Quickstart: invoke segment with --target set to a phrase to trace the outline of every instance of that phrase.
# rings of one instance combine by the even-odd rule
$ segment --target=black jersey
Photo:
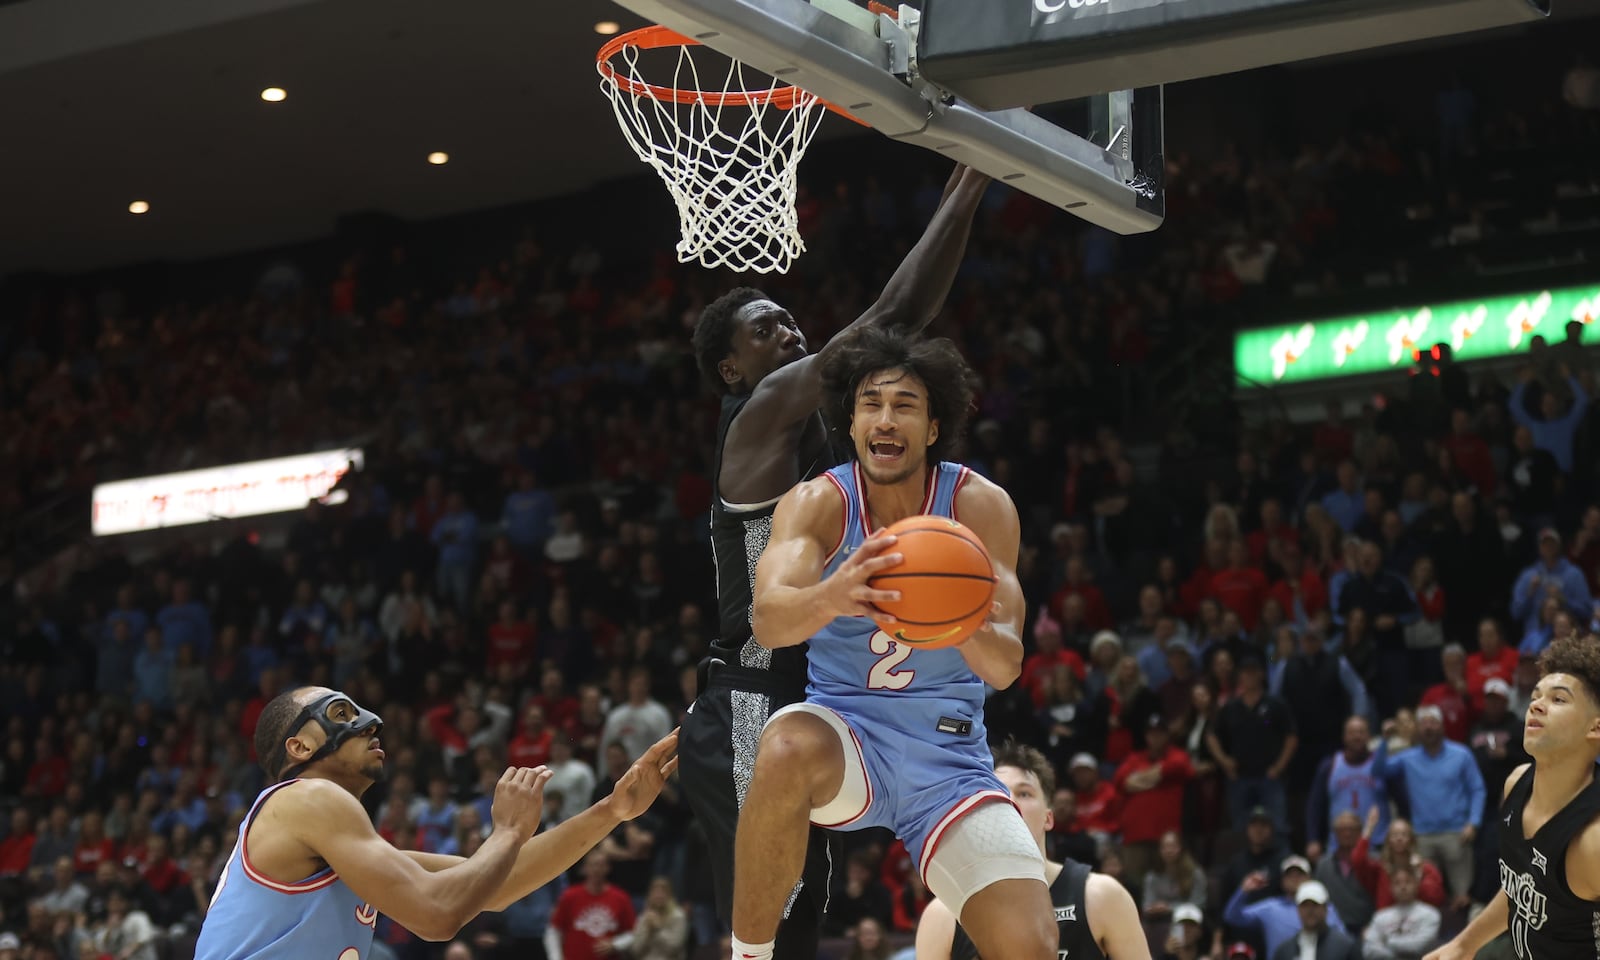
[[[768,651],[752,641],[751,621],[756,563],[771,537],[772,517],[779,497],[757,504],[728,504],[721,496],[720,479],[724,447],[729,426],[750,398],[746,395],[723,397],[712,470],[711,540],[718,581],[720,636],[712,646],[714,656],[731,665],[772,671],[775,681],[803,689],[806,677],[805,646]],[[795,455],[796,477],[801,482],[823,474],[838,463],[820,414],[813,413],[802,426]]]
[[[1086,908],[1086,885],[1092,870],[1091,866],[1068,859],[1049,890],[1058,930],[1058,960],[1106,960],[1089,926]],[[977,949],[958,921],[951,947],[951,960],[979,960]]]
[[[1509,931],[1518,960],[1579,960],[1600,957],[1600,902],[1582,900],[1569,889],[1565,865],[1568,848],[1600,813],[1600,775],[1531,837],[1523,836],[1522,814],[1531,795],[1534,778],[1532,765],[1509,791],[1499,811],[1499,871],[1501,887],[1509,899]]]

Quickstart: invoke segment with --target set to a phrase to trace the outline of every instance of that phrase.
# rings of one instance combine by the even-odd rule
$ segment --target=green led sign
[[[1541,335],[1552,344],[1565,339],[1564,326],[1573,319],[1585,323],[1584,342],[1600,342],[1600,285],[1554,291],[1537,291],[1506,297],[1464,301],[1363,315],[1355,315],[1239,332],[1234,339],[1235,368],[1242,388],[1308,382],[1408,368],[1413,364],[1412,350],[1444,342],[1450,344],[1458,361],[1498,358],[1525,352],[1533,335]]]

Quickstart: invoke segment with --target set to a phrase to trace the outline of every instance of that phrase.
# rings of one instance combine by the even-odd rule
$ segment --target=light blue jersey
[[[982,717],[985,687],[956,648],[918,649],[896,643],[867,617],[843,617],[834,619],[810,641],[807,694],[810,701],[870,718],[874,726],[885,726],[916,736],[933,735],[941,717],[957,718],[973,723],[974,742],[984,744]],[[825,476],[838,487],[845,501],[844,527],[840,541],[826,565],[822,578],[830,577],[868,537],[870,532],[859,465],[853,462],[830,470]],[[919,514],[955,518],[954,502],[957,491],[968,478],[968,469],[955,463],[930,464],[928,488]]]
[[[917,649],[895,642],[868,618],[836,618],[809,641],[807,702],[828,709],[843,719],[853,733],[869,783],[867,806],[845,822],[818,825],[851,830],[880,826],[891,828],[905,843],[923,872],[940,835],[965,813],[988,800],[1010,801],[994,772],[983,716],[986,685],[975,675],[957,648]],[[858,464],[850,462],[825,474],[843,496],[845,508],[842,536],[825,566],[823,577],[831,576],[869,535],[870,517],[864,499],[865,488]],[[928,486],[920,513],[957,519],[954,498],[971,473],[958,463],[930,465]]]
[[[267,788],[258,797],[240,827],[238,840],[220,877],[195,948],[196,960],[365,960],[371,948],[378,913],[362,900],[328,867],[296,883],[282,883],[263,876],[250,865],[247,846],[248,830],[267,798],[299,780],[291,780]]]

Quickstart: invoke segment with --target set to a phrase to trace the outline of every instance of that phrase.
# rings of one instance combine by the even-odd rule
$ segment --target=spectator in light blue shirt
[[[1402,783],[1409,799],[1418,853],[1439,865],[1458,909],[1470,903],[1469,891],[1473,876],[1473,844],[1480,825],[1487,791],[1475,758],[1469,747],[1445,739],[1442,712],[1438,706],[1426,705],[1415,712],[1419,744],[1388,757],[1385,738],[1374,759],[1373,772],[1381,781]]]
[[[150,703],[157,711],[166,711],[172,708],[171,687],[171,675],[175,662],[175,654],[164,645],[159,628],[152,627],[147,630],[145,637],[145,649],[134,658],[135,703]]]
[[[120,619],[108,624],[107,634],[98,645],[96,665],[96,692],[103,696],[124,697],[128,695],[135,659],[140,653],[128,619]]]
[[[1302,856],[1289,856],[1283,860],[1281,867],[1281,887],[1284,894],[1249,902],[1250,896],[1265,888],[1269,881],[1264,870],[1249,874],[1227,902],[1223,918],[1225,923],[1236,931],[1245,933],[1258,932],[1264,942],[1266,957],[1272,956],[1280,945],[1293,939],[1302,927],[1295,897],[1303,883],[1310,882],[1310,863]],[[1345,927],[1335,907],[1329,903],[1327,922],[1330,928],[1344,932]]]
[[[171,602],[159,611],[157,621],[161,628],[168,649],[175,651],[179,646],[188,645],[193,649],[197,660],[204,660],[210,653],[212,641],[212,629],[209,612],[206,607],[192,599],[190,583],[186,580],[178,580],[174,586]]]
[[[436,522],[432,530],[431,539],[439,550],[436,572],[438,591],[458,609],[465,609],[471,597],[472,575],[477,552],[478,524],[476,516],[467,507],[460,492],[451,492],[448,497],[446,511]]]
[[[1522,571],[1512,589],[1511,610],[1512,617],[1522,622],[1524,635],[1537,632],[1540,627],[1540,615],[1546,595],[1556,595],[1568,611],[1591,613],[1593,602],[1588,584],[1581,570],[1563,556],[1561,535],[1551,527],[1540,530],[1538,542],[1539,559]]]
[[[555,499],[549,492],[538,487],[536,477],[530,470],[520,473],[517,489],[508,494],[504,502],[501,519],[506,537],[517,551],[525,557],[536,557],[542,553],[543,545],[552,532],[556,508]]]
[[[1533,378],[1533,370],[1528,368],[1509,398],[1509,411],[1517,423],[1528,428],[1533,437],[1535,446],[1548,452],[1554,457],[1562,473],[1571,474],[1573,465],[1573,440],[1581,424],[1589,402],[1588,396],[1576,378],[1568,376],[1567,382],[1572,394],[1572,403],[1564,413],[1561,409],[1561,399],[1547,387],[1541,397],[1539,417],[1535,417],[1526,408],[1525,397],[1527,386]]]
[[[1321,505],[1347,534],[1353,531],[1365,512],[1365,495],[1353,461],[1344,460],[1337,467],[1338,486],[1321,498]]]
[[[541,943],[557,901],[566,888],[567,883],[564,875],[559,875],[549,883],[506,907],[502,914],[506,936],[516,945],[531,948],[533,943]]]
[[[129,637],[137,639],[142,638],[150,622],[148,615],[136,605],[135,592],[132,585],[125,585],[118,589],[117,607],[106,615],[104,628],[107,636],[113,635],[116,626],[119,622],[127,624]]]
[[[162,834],[169,833],[175,825],[181,824],[187,827],[192,834],[204,829],[209,814],[205,800],[196,794],[193,773],[184,773],[177,781],[170,799],[163,809],[154,815],[151,820],[152,831]]]
[[[288,640],[297,643],[308,633],[323,637],[329,625],[330,616],[326,607],[317,596],[314,585],[307,578],[297,582],[294,602],[286,609],[279,623],[279,633]]]
[[[1356,574],[1359,567],[1361,540],[1354,535],[1349,535],[1344,538],[1341,547],[1342,565],[1328,578],[1328,607],[1333,623],[1343,627],[1345,621],[1340,611],[1340,603],[1344,589]]]

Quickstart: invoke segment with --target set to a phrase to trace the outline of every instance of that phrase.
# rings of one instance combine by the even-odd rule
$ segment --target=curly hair
[[[718,370],[718,365],[732,353],[736,313],[749,303],[769,298],[763,291],[749,287],[737,287],[705,307],[696,323],[692,336],[692,347],[697,367],[702,377],[715,393],[722,395],[732,392]]]
[[[259,762],[267,776],[269,784],[278,782],[282,774],[282,766],[285,762],[285,741],[299,731],[289,729],[289,725],[298,717],[303,708],[296,695],[304,687],[300,687],[279,694],[264,707],[259,715],[253,738],[253,743]]]
[[[1033,773],[1038,780],[1044,801],[1048,804],[1054,795],[1056,778],[1053,766],[1041,751],[1031,746],[1020,743],[1013,738],[1009,738],[993,751],[994,768],[1006,766]]]
[[[894,369],[904,370],[921,382],[928,395],[929,418],[939,422],[939,437],[926,451],[930,462],[949,461],[961,456],[977,378],[953,342],[946,338],[923,339],[877,327],[868,327],[834,340],[819,357],[825,414],[835,441],[855,456],[855,446],[849,435],[857,398],[864,381],[874,373]]]
[[[1541,675],[1560,673],[1576,677],[1585,686],[1590,697],[1596,705],[1600,707],[1600,639],[1593,635],[1582,636],[1572,635],[1554,640],[1541,654],[1538,661]]]

